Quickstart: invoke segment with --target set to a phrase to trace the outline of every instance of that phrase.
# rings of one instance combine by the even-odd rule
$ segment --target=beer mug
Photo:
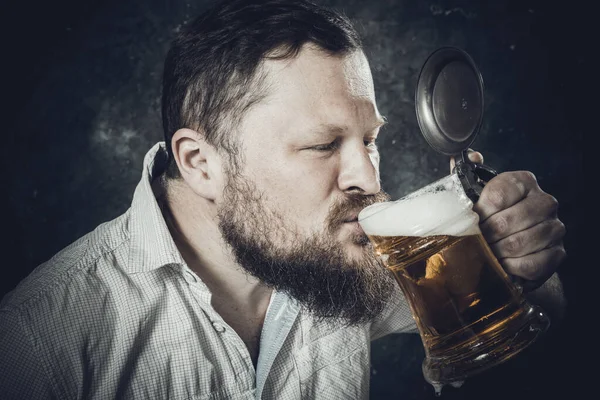
[[[422,132],[435,149],[446,154],[461,154],[452,173],[398,200],[371,205],[360,212],[358,221],[385,266],[391,271],[409,304],[425,349],[425,357],[422,366],[424,376],[439,396],[444,385],[460,386],[465,379],[513,357],[529,345],[549,327],[549,320],[544,311],[526,300],[520,288],[499,264],[479,229],[479,216],[471,209],[486,183],[497,174],[487,166],[470,162],[465,151],[476,135],[480,122],[483,98],[481,77],[472,60],[462,50],[444,47],[431,55],[420,74],[417,96],[417,112]],[[473,109],[463,109],[467,102]]]

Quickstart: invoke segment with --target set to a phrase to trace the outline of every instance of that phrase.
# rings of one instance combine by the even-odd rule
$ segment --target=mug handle
[[[466,154],[463,150],[462,157],[455,164],[455,166],[452,172],[457,174],[460,180],[466,194],[473,203],[477,202],[485,185],[490,180],[499,174],[494,169],[486,165],[474,163],[467,158]]]
[[[461,159],[456,162],[455,167],[452,172],[456,172],[460,180],[466,194],[473,203],[477,202],[485,185],[493,178],[498,175],[497,171],[487,165],[474,163],[468,159],[466,151],[463,150]],[[523,278],[509,274],[509,277],[520,293],[522,293],[524,282]]]

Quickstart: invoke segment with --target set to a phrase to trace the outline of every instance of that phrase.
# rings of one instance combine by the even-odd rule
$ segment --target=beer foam
[[[363,230],[367,235],[388,236],[426,236],[439,235],[464,236],[476,234],[480,232],[478,227],[479,217],[472,209],[472,203],[464,193],[457,193],[457,191],[426,191],[391,202],[377,203],[367,207],[359,213],[358,220]]]

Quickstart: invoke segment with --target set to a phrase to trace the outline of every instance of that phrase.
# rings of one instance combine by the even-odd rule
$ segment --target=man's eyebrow
[[[316,133],[338,135],[343,133],[348,130],[347,126],[331,124],[324,123],[316,126],[312,131]],[[382,127],[387,124],[387,119],[385,116],[381,116],[381,118],[377,118],[375,125],[368,131],[374,130]]]
[[[343,126],[331,124],[323,123],[318,125],[317,124],[316,128],[312,129],[313,132],[321,134],[330,134],[334,135],[341,134],[348,129],[347,126]]]

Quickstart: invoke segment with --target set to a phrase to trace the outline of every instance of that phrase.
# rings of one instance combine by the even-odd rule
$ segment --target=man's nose
[[[358,192],[369,195],[378,193],[381,189],[379,171],[379,154],[377,150],[369,149],[361,141],[359,149],[348,149],[342,156],[338,181],[340,189],[345,192]]]

